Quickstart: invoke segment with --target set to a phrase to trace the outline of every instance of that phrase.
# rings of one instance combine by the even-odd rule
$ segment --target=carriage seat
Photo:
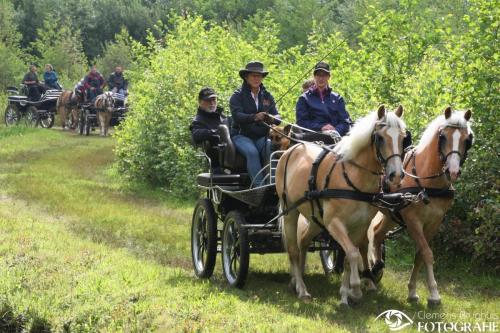
[[[246,161],[245,157],[238,153],[234,144],[230,136],[229,125],[227,124],[220,124],[219,127],[220,142],[219,147],[219,157],[220,163],[223,167],[228,169],[232,171],[232,173],[246,172]]]

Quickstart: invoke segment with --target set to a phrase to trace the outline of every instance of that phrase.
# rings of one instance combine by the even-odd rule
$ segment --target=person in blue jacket
[[[239,71],[239,75],[243,80],[242,86],[234,92],[229,101],[231,114],[233,119],[233,131],[234,135],[232,139],[238,152],[245,156],[248,170],[254,184],[258,186],[263,182],[263,175],[258,173],[269,158],[270,154],[271,145],[268,139],[269,127],[264,123],[271,124],[278,124],[280,121],[268,116],[279,117],[274,98],[266,89],[262,82],[268,74],[264,69],[264,65],[260,62],[256,61],[252,61]]]
[[[330,66],[324,62],[318,62],[314,69],[314,85],[302,94],[299,98],[296,105],[296,119],[298,125],[317,132],[328,133],[335,131],[339,133],[343,137],[349,131],[351,120],[347,111],[346,111],[344,99],[337,93],[332,91],[329,85],[330,73]]]
[[[50,64],[46,64],[45,67],[44,78],[44,82],[45,86],[49,89],[53,89],[60,90],[61,88],[58,82],[58,78],[56,73],[53,69],[53,66]]]

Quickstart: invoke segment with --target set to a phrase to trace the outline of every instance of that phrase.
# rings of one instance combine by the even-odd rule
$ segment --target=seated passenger
[[[22,83],[26,85],[28,90],[27,94],[28,100],[32,101],[36,101],[40,100],[41,94],[46,90],[40,85],[37,74],[37,69],[36,65],[31,65],[29,68],[29,72],[25,74]]]
[[[99,95],[103,93],[103,89],[106,84],[105,80],[102,76],[97,70],[95,65],[93,65],[89,73],[85,76],[84,81],[84,86],[87,96],[87,102],[91,102]]]
[[[128,81],[124,78],[123,73],[123,69],[120,65],[115,67],[115,72],[111,73],[111,74],[108,79],[108,86],[110,91],[124,95],[128,94],[127,93],[128,85]]]
[[[245,68],[240,70],[239,74],[243,81],[241,88],[235,91],[230,100],[230,108],[233,120],[233,124],[235,135],[232,139],[238,152],[245,156],[248,171],[253,182],[257,186],[261,184],[263,180],[263,175],[258,173],[262,168],[262,164],[267,162],[270,155],[271,144],[268,138],[269,127],[263,122],[279,124],[280,123],[267,115],[269,114],[279,117],[273,96],[268,92],[262,83],[263,80],[268,74],[261,62],[254,61],[247,64]]]
[[[56,73],[53,69],[53,66],[50,64],[46,64],[45,67],[44,78],[44,82],[47,89],[54,89],[59,90],[62,88],[61,87],[58,82],[58,78]]]
[[[297,124],[302,127],[315,131],[325,133],[336,131],[340,136],[344,136],[349,130],[351,121],[350,117],[345,108],[345,103],[343,98],[338,94],[332,91],[328,84],[330,77],[330,68],[328,64],[324,62],[320,62],[315,66],[314,73],[314,85],[301,95],[296,104],[296,114]]]
[[[219,157],[217,149],[212,149],[212,146],[219,143],[218,126],[224,122],[225,117],[223,114],[223,109],[217,106],[217,94],[211,87],[205,87],[200,90],[198,97],[199,104],[196,116],[194,118],[190,126],[193,142],[196,144],[201,144],[206,141],[210,142],[210,147],[205,151],[211,160],[212,173],[222,173],[219,162]]]

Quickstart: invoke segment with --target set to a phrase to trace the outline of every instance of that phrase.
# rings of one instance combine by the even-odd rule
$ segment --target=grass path
[[[462,312],[469,315],[479,314],[500,321],[499,278],[475,272],[468,272],[465,264],[437,266],[436,274],[444,305],[436,310],[427,309],[424,303],[413,305],[406,304],[406,283],[411,265],[411,254],[406,238],[389,245],[388,267],[380,291],[365,296],[362,304],[346,310],[338,306],[339,276],[324,277],[316,254],[310,255],[306,282],[314,298],[311,304],[300,303],[287,291],[288,265],[285,255],[252,256],[249,281],[245,290],[235,290],[227,287],[222,277],[219,260],[213,280],[203,282],[195,278],[191,268],[189,233],[193,203],[173,201],[163,191],[126,187],[120,182],[110,167],[113,161],[113,140],[96,137],[82,137],[56,130],[26,129],[6,129],[0,126],[0,332],[5,331],[7,321],[13,332],[22,326],[35,332],[50,328],[54,332],[285,332],[389,332],[387,325],[382,320],[374,321],[377,315],[388,309],[399,309],[418,321],[424,313],[444,317],[444,321],[451,321]],[[419,286],[420,295],[424,300],[427,294],[421,278]]]

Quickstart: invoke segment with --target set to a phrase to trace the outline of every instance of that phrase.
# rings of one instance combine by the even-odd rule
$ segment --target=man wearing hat
[[[345,108],[345,103],[343,97],[332,91],[328,84],[330,77],[330,66],[324,62],[319,62],[314,69],[314,85],[300,96],[296,105],[296,117],[298,125],[317,132],[330,133],[334,131],[338,132],[343,137],[349,130],[351,121],[350,117]]]
[[[279,118],[279,116],[273,96],[268,92],[262,83],[263,79],[269,74],[264,69],[264,65],[260,62],[256,61],[252,61],[239,71],[239,75],[243,80],[242,86],[234,92],[230,99],[230,108],[233,119],[233,131],[236,135],[232,138],[238,152],[245,156],[247,164],[247,168],[254,184],[258,186],[262,183],[263,178],[262,174],[258,174],[262,167],[262,163],[266,163],[270,155],[270,142],[268,139],[269,128],[265,123],[269,124],[273,123],[277,124],[280,121],[270,117],[267,115],[272,115]]]
[[[219,125],[224,121],[225,117],[223,114],[223,109],[217,106],[217,95],[213,88],[205,87],[199,91],[198,100],[199,104],[196,116],[194,118],[190,126],[190,130],[192,135],[192,138],[195,144],[200,144],[206,141],[210,142],[212,144],[217,144],[219,140],[218,131]],[[207,154],[210,157],[212,165],[212,170],[217,173],[219,170],[219,163],[217,151],[208,149]]]

